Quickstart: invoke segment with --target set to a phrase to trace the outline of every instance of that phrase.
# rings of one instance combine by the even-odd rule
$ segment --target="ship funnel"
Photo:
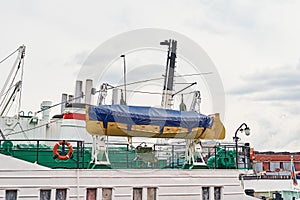
[[[76,81],[75,92],[75,103],[81,103],[82,98],[83,94],[82,89],[82,81],[78,80]]]
[[[51,107],[52,103],[51,101],[42,101],[41,105],[42,115],[42,119],[45,120],[49,120],[50,116],[50,110],[49,108]]]
[[[87,104],[91,104],[91,97],[92,93],[93,81],[91,79],[87,79],[86,81],[85,94],[85,103]]]
[[[65,109],[67,102],[68,95],[64,93],[63,92],[61,99],[61,113],[63,113]]]

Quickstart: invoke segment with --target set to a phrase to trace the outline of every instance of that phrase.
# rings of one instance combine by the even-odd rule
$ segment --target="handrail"
[[[108,147],[107,149],[112,168],[118,169],[143,168],[181,168],[184,163],[185,144],[160,144],[148,145],[149,149],[151,147],[153,151],[145,152],[138,152],[136,148],[132,148],[126,143],[119,143],[114,142],[110,143],[107,143]],[[50,140],[43,140],[35,139],[29,141],[25,139],[12,139],[5,142],[12,142],[16,145],[8,145],[6,149],[2,146],[5,140],[0,140],[0,153],[13,156],[25,160],[49,167],[54,168],[66,168],[79,169],[88,168],[91,158],[92,146],[86,146],[86,144],[83,140],[68,140],[68,142],[73,143],[74,153],[73,158],[67,161],[53,160],[53,153],[52,149],[54,145],[59,140],[48,139]],[[206,164],[209,158],[214,157],[212,167],[216,169],[231,169],[235,168],[232,155],[235,154],[235,144],[222,145],[212,146],[202,145],[202,154]],[[248,169],[252,168],[251,160],[249,159],[246,151],[244,151],[245,147],[246,146],[238,145],[239,157],[245,160],[238,160],[238,167],[242,169]],[[227,158],[231,159],[229,165],[225,166],[223,162],[227,162]],[[223,149],[223,153],[218,151],[219,148]],[[25,157],[21,156],[23,149]],[[20,143],[27,143],[23,147]],[[7,150],[8,147],[12,150]],[[45,144],[47,145],[45,149]]]

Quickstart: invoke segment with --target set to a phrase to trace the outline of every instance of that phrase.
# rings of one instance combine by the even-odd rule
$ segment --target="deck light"
[[[237,133],[240,131],[241,132],[245,132],[245,135],[248,136],[250,135],[250,129],[247,125],[246,123],[242,123],[237,130],[236,129],[235,136],[234,135],[233,139],[235,142],[236,158],[236,167],[238,170],[238,160],[239,162],[238,155],[238,142],[240,139],[241,138],[237,137]],[[244,126],[245,128],[242,127]]]

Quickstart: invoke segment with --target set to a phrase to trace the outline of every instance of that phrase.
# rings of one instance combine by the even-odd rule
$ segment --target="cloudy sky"
[[[156,0],[150,1],[129,0],[117,1],[42,1],[4,1],[0,8],[0,22],[1,26],[0,39],[0,59],[5,57],[19,46],[25,44],[27,48],[26,53],[24,77],[22,107],[27,111],[39,111],[39,104],[44,100],[50,100],[55,103],[59,102],[61,93],[73,93],[75,80],[82,65],[87,57],[102,43],[114,36],[124,32],[142,28],[156,28],[172,30],[188,37],[201,46],[206,52],[214,63],[221,77],[224,86],[226,101],[224,124],[227,130],[227,140],[231,141],[235,131],[241,123],[246,122],[251,129],[251,134],[248,138],[239,133],[244,141],[250,142],[258,150],[291,151],[299,151],[300,107],[299,103],[300,97],[300,1],[294,0],[222,0],[160,1]],[[12,59],[0,65],[0,76],[2,82],[12,64]]]

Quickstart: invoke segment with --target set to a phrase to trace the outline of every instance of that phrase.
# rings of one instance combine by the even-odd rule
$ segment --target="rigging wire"
[[[154,78],[152,79],[148,79],[140,81],[132,82],[133,83],[128,83],[125,85],[131,85],[146,82],[157,80],[161,80],[165,78]],[[175,77],[184,77],[188,76],[205,75],[212,74],[212,72],[203,72],[205,73],[200,73],[190,74],[174,76]],[[42,110],[35,112],[35,114],[37,114],[45,110],[47,110],[54,107],[58,106],[65,103],[67,103],[70,101],[64,101],[66,102],[61,102],[48,107]],[[152,94],[159,94],[161,95],[162,93],[155,92],[139,91],[132,90],[128,90],[126,91],[139,93]],[[113,86],[109,84],[107,85],[111,87],[106,89],[109,90],[115,88],[123,87],[124,85],[125,84],[114,86]],[[74,97],[73,100],[81,98],[83,98],[85,96],[84,94],[77,97]],[[101,90],[98,90],[94,92],[97,93],[101,92]],[[190,94],[194,92],[190,92],[188,93],[180,93],[183,94]]]
[[[17,95],[17,93],[14,93],[12,97],[12,104],[11,102],[7,110],[5,115],[9,115],[8,114],[13,104],[13,102],[14,102]],[[5,110],[6,108],[7,107],[2,108]]]
[[[147,82],[157,80],[161,80],[165,78],[163,77],[161,78],[156,78],[143,80],[130,83],[127,83],[127,85],[132,85],[134,84]],[[189,74],[183,75],[173,76],[176,77],[186,77],[200,75],[205,75],[212,74],[212,72],[203,72],[205,73],[201,73]],[[115,86],[115,88],[122,87],[125,85],[117,85],[119,86]]]
[[[193,83],[174,83],[174,85],[188,85]]]
[[[154,92],[143,91],[131,90],[127,90],[128,92],[137,93],[153,94],[156,95],[161,95],[164,93]],[[190,91],[192,92],[181,93],[179,94],[187,95],[195,93],[193,92],[195,91]]]
[[[173,97],[183,91],[189,88],[190,87],[191,87],[196,84],[197,84],[197,82],[193,82],[195,83],[192,83],[184,88],[178,91],[171,95]]]
[[[133,90],[127,90],[127,92],[138,93],[149,94],[162,95],[162,93],[156,92],[143,91]]]
[[[132,85],[140,83],[148,82],[158,80],[162,80],[165,78],[164,77],[158,78],[147,79],[139,81],[137,81],[125,84],[128,86],[128,85]],[[172,76],[175,77],[185,77],[194,76],[201,75],[205,75],[214,74],[211,72],[203,72],[205,73],[200,73],[188,74],[182,75]],[[122,85],[113,86],[109,85],[112,87],[107,89],[109,90],[115,88],[124,87],[124,84],[120,84]],[[100,90],[99,90],[95,92],[100,92]]]
[[[8,93],[11,89],[15,87],[17,83],[16,84],[7,89],[8,90],[4,92],[0,97],[0,98]]]
[[[22,60],[20,59],[19,63],[18,64],[17,70],[16,70],[13,78],[9,86],[9,88],[12,88],[13,85],[19,70],[21,65]],[[0,107],[2,105],[7,97],[8,93],[7,92],[3,99],[1,103],[0,102]]]
[[[19,48],[17,49],[6,57],[0,61],[0,64],[6,60],[19,50],[21,48]]]
[[[140,81],[132,82],[133,83],[128,83],[125,85],[131,85],[146,82],[157,80],[161,80],[165,78],[154,78],[152,79],[148,79]],[[184,77],[200,75],[205,75],[212,74],[212,72],[206,72],[202,73],[198,73],[182,75],[174,76],[175,77]],[[156,92],[141,91],[131,90],[126,90],[129,92],[138,93],[151,94],[162,95],[162,93]],[[34,113],[37,114],[41,112],[65,103],[67,103],[70,101],[65,101],[67,102],[61,102],[48,107],[46,109],[40,110]],[[118,88],[120,91],[119,87],[123,87],[124,85],[125,84],[114,86],[113,86],[109,84],[107,85],[111,87],[106,89],[109,90],[114,88]],[[73,97],[75,98],[73,100],[84,97],[85,96],[84,94],[77,97]],[[194,92],[189,92],[187,93],[180,93],[184,95],[188,94],[192,94]],[[94,92],[97,93],[101,92],[101,90],[98,90]]]
[[[186,77],[191,76],[202,75],[206,75],[213,74],[213,72],[205,72],[201,73],[196,73],[192,74],[178,75],[173,77]]]
[[[64,101],[53,105],[46,108],[40,110],[36,112],[35,111],[35,115],[41,112],[49,109],[60,105],[65,103],[69,103],[68,99],[67,101]],[[77,97],[74,97],[72,100],[78,99],[83,97],[86,95],[81,95]]]

